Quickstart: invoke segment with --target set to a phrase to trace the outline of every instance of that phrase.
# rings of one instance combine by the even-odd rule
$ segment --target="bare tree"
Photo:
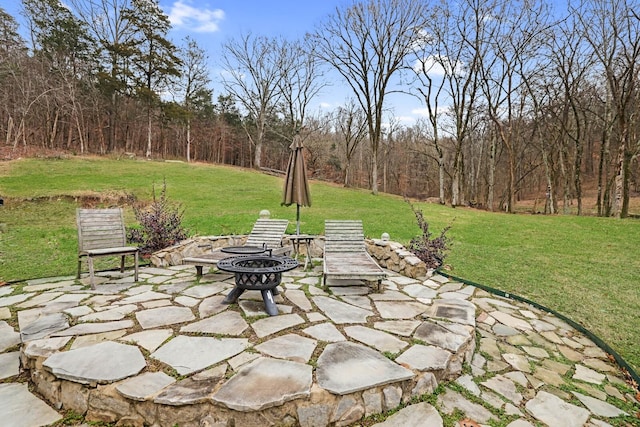
[[[254,147],[254,168],[261,168],[263,145],[265,138],[265,134],[269,118],[275,114],[282,94],[280,85],[283,77],[283,71],[286,67],[283,61],[282,44],[276,39],[245,34],[236,39],[229,40],[224,46],[224,52],[222,56],[222,62],[225,73],[223,75],[223,84],[226,90],[242,105],[248,117],[244,122],[246,134]]]
[[[3,78],[0,78],[0,128],[5,134],[5,142],[8,146],[17,144],[18,139],[14,139],[15,122],[19,104],[25,101],[19,97],[16,90],[23,81],[24,77],[21,68],[28,68],[26,65],[27,59],[27,49],[25,40],[19,35],[18,28],[18,24],[14,17],[7,13],[4,9],[0,7],[0,74]]]
[[[638,111],[638,91],[637,86],[640,75],[640,19],[637,2],[625,0],[584,0],[575,12],[581,19],[581,30],[591,46],[604,75],[606,86],[606,105],[612,116],[616,131],[606,134],[617,138],[618,152],[615,161],[612,214],[617,217],[628,217],[629,205],[630,170],[632,158],[640,152],[640,145],[632,133],[632,126]],[[600,186],[606,185],[601,181],[607,179],[607,175],[601,173]],[[607,127],[608,116],[604,116],[604,126]],[[607,136],[603,144],[610,144]],[[598,209],[602,212],[607,210]]]
[[[441,126],[448,131],[455,143],[454,148],[451,190],[451,202],[453,206],[462,204],[462,178],[464,174],[463,146],[467,141],[470,130],[471,117],[477,113],[474,109],[479,90],[479,57],[482,47],[481,32],[483,23],[478,20],[479,16],[474,0],[468,0],[452,6],[449,2],[443,1],[435,8],[434,19],[430,21],[425,35],[424,48],[417,50],[417,59],[414,70],[422,85],[417,88],[421,94],[427,107],[429,120],[433,128],[433,143],[438,154],[439,176],[439,202],[444,205],[444,156],[439,130]],[[440,104],[443,100],[448,103],[448,125],[441,125]]]
[[[293,138],[306,123],[307,110],[311,101],[326,84],[322,79],[317,58],[313,53],[313,46],[305,46],[299,41],[282,41],[281,51],[283,56],[282,61],[281,77],[279,81],[279,87],[285,120],[288,124],[290,134],[285,136],[286,140],[292,142]],[[303,133],[299,135],[303,138],[310,132]]]
[[[344,106],[339,108],[335,114],[334,125],[346,159],[344,169],[344,173],[343,182],[345,187],[351,186],[351,165],[353,156],[358,146],[367,137],[367,124],[362,110],[357,106],[352,99]]]
[[[544,137],[539,138],[542,158],[547,186],[545,212],[553,214],[557,209],[557,188],[558,174],[562,177],[563,208],[567,214],[574,193],[577,200],[577,214],[582,215],[582,165],[583,153],[590,130],[589,120],[593,106],[599,103],[592,98],[593,83],[590,79],[594,64],[592,52],[582,33],[576,30],[578,18],[575,14],[571,14],[555,26],[553,36],[548,38],[546,53],[550,65],[544,75],[536,82],[527,82],[530,91],[536,91],[537,95],[531,97],[536,106],[535,120],[544,131]]]
[[[210,82],[207,65],[208,57],[203,49],[199,47],[196,41],[188,37],[185,40],[185,45],[182,50],[182,60],[181,78],[178,83],[182,92],[182,105],[185,110],[186,140],[186,156],[187,162],[191,162],[191,154],[192,138],[191,131],[192,119],[198,110],[211,103],[212,91],[208,86]]]
[[[358,103],[365,113],[371,145],[372,157],[371,189],[374,194],[378,194],[378,153],[381,140],[383,117],[385,110],[385,97],[392,91],[391,78],[407,66],[407,57],[421,37],[421,32],[429,18],[428,9],[425,2],[421,0],[370,0],[357,2],[350,6],[342,9],[338,8],[310,37],[316,49],[317,55],[340,73],[352,90]]]
[[[549,27],[547,21],[549,16],[548,7],[540,0],[517,2],[506,0],[493,0],[489,2],[474,1],[475,6],[476,20],[482,24],[478,39],[482,41],[482,45],[479,60],[481,74],[480,85],[488,116],[495,127],[498,139],[505,148],[508,156],[508,169],[507,187],[505,191],[504,209],[508,212],[514,212],[515,197],[518,179],[516,175],[519,152],[517,145],[522,143],[523,133],[521,128],[527,102],[524,82],[540,70],[539,53],[545,33]]]

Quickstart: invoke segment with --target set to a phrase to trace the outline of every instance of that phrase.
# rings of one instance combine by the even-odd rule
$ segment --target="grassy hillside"
[[[88,158],[67,159],[26,159],[0,163],[0,196],[6,200],[0,208],[0,281],[14,281],[28,278],[74,274],[76,267],[76,243],[75,208],[81,205],[88,206],[122,204],[129,200],[150,201],[154,184],[158,193],[166,179],[168,198],[184,208],[184,224],[193,234],[247,234],[261,209],[268,209],[274,218],[288,218],[291,222],[288,232],[295,231],[295,207],[280,206],[283,179],[247,170],[210,165]],[[612,346],[638,371],[640,367],[640,328],[637,319],[640,308],[638,244],[640,240],[640,221],[590,217],[526,215],[511,215],[429,204],[419,204],[436,235],[444,226],[451,225],[452,249],[447,260],[453,275],[523,296],[565,314],[594,332]],[[387,231],[392,239],[406,244],[419,230],[410,207],[399,197],[384,195],[374,196],[363,190],[347,189],[320,182],[311,182],[313,207],[301,209],[302,233],[322,234],[324,219],[362,219],[367,235],[374,238]],[[129,204],[126,208],[127,224],[136,222]]]

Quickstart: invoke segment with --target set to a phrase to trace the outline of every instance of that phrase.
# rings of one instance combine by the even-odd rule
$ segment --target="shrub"
[[[154,184],[153,189],[153,202],[147,206],[141,207],[134,206],[134,211],[136,218],[140,223],[140,227],[132,228],[128,229],[128,238],[131,243],[139,244],[142,254],[148,254],[172,245],[184,239],[188,236],[187,232],[181,224],[184,211],[181,211],[179,206],[174,205],[169,202],[166,192],[166,180],[163,180],[163,185],[159,197],[156,196],[156,189]]]
[[[417,208],[407,200],[407,201],[415,215],[419,227],[422,231],[422,234],[411,239],[408,249],[424,262],[429,269],[436,269],[443,265],[445,257],[452,240],[445,235],[451,226],[445,227],[441,232],[440,236],[432,238],[432,234],[429,230],[429,225],[421,210]]]

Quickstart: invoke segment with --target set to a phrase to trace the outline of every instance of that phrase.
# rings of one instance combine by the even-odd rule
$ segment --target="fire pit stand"
[[[281,273],[298,267],[298,262],[294,259],[285,256],[253,255],[244,255],[242,256],[230,257],[219,261],[217,265],[218,269],[224,271],[235,273],[235,286],[222,302],[225,304],[231,304],[236,303],[241,294],[246,290],[257,290],[261,291],[262,296],[267,313],[271,316],[276,316],[278,312],[273,296],[275,289],[281,282]]]

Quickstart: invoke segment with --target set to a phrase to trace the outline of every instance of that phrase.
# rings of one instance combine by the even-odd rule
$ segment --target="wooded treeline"
[[[542,0],[463,0],[456,2],[432,0],[363,0],[339,7],[299,40],[245,33],[225,43],[219,62],[225,71],[220,78],[224,93],[213,94],[208,54],[191,38],[175,42],[168,37],[172,24],[155,0],[56,0],[22,0],[22,12],[29,29],[20,31],[18,20],[0,7],[0,133],[5,157],[36,150],[60,150],[78,154],[125,155],[219,163],[258,168],[285,170],[292,138],[298,134],[305,143],[308,169],[314,178],[409,196],[513,212],[518,199],[540,198],[539,212],[582,212],[595,206],[583,206],[584,187],[595,188],[597,215],[628,217],[630,198],[640,190],[639,135],[640,3],[622,0],[583,0],[562,6]],[[351,98],[334,111],[311,113],[309,107],[328,85],[328,72],[344,80],[332,83],[350,88]],[[427,112],[425,118],[407,125],[390,111],[389,95],[398,92],[422,99]]]

